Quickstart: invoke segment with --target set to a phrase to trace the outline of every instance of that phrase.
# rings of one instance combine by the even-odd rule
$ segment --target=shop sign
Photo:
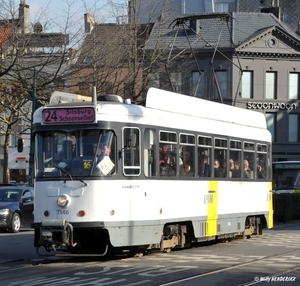
[[[247,102],[247,108],[250,109],[258,109],[263,110],[270,109],[277,110],[275,109],[288,110],[293,110],[297,108],[297,104],[295,103],[269,102]]]

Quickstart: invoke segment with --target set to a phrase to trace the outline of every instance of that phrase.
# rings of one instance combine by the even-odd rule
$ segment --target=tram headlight
[[[65,207],[70,204],[70,197],[67,195],[62,195],[60,196],[59,196],[57,200],[57,204],[61,207]]]

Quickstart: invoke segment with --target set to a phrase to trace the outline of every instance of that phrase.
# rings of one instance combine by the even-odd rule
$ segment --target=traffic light
[[[20,138],[19,137],[17,146],[17,150],[19,153],[23,152],[24,142],[23,144],[23,140],[24,139]]]

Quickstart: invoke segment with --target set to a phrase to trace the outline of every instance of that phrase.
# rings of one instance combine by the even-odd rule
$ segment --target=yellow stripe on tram
[[[269,188],[269,199],[268,197],[269,203],[269,211],[268,224],[268,228],[273,228],[273,195],[272,188],[272,184],[270,181]]]
[[[217,228],[218,212],[217,208],[218,204],[218,188],[219,182],[217,181],[210,181],[209,183],[209,187],[208,196],[206,202],[208,205],[207,211],[208,209],[206,228],[206,235],[209,236],[213,236],[217,235]]]

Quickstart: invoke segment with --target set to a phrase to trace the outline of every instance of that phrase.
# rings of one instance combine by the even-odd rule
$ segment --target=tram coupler
[[[69,245],[75,248],[76,244],[76,242],[74,245],[73,238],[73,226],[65,220],[59,219],[55,219],[47,220],[47,219],[42,221],[40,229],[40,238],[39,245],[42,246],[48,245],[54,246],[52,245],[59,246]]]

